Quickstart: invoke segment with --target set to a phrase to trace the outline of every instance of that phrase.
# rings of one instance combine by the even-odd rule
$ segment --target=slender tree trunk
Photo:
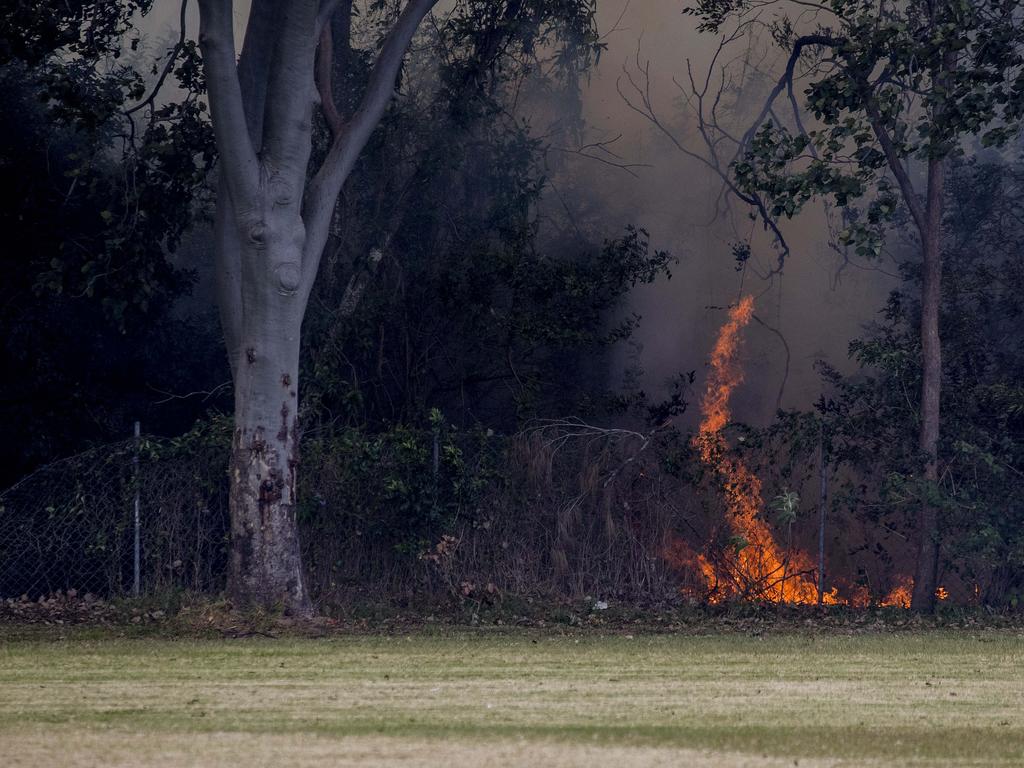
[[[824,421],[819,424],[819,511],[818,556],[817,603],[820,607],[823,603],[825,570],[825,539],[828,496],[828,468],[824,440]]]
[[[919,440],[920,453],[925,457],[924,478],[929,485],[938,481],[938,445],[940,432],[941,352],[939,325],[942,268],[941,245],[942,210],[945,181],[945,160],[938,158],[929,160],[926,216],[927,224],[923,237],[923,259],[920,332],[922,363],[921,418]],[[921,502],[918,521],[918,553],[911,608],[916,611],[930,611],[934,608],[939,548],[939,529],[938,512],[927,496]]]
[[[932,488],[939,480],[938,447],[940,435],[940,404],[942,369],[940,330],[939,326],[942,274],[942,232],[947,156],[949,147],[932,145],[928,167],[926,205],[922,235],[923,254],[920,333],[922,362],[921,418],[919,442],[920,451],[925,460],[923,476],[929,487],[921,503],[918,524],[918,553],[911,607],[914,611],[930,612],[934,610],[940,541],[939,512],[931,502]],[[938,69],[932,80],[940,88],[946,88],[949,75],[956,69],[957,53],[948,47],[942,54]],[[945,106],[940,102],[932,116],[932,122],[939,125],[945,118]]]

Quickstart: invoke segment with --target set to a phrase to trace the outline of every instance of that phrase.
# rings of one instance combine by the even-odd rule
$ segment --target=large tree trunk
[[[923,253],[920,333],[922,360],[921,417],[919,440],[920,451],[925,460],[924,479],[929,486],[938,481],[938,445],[940,432],[941,346],[939,331],[942,268],[941,235],[945,169],[945,160],[934,158],[929,161],[926,217],[927,225],[922,237]],[[930,611],[934,608],[939,551],[939,529],[938,512],[929,499],[931,491],[927,490],[921,502],[918,521],[918,553],[911,608],[916,611]]]
[[[252,0],[242,55],[236,60],[233,5],[230,0],[200,0],[200,39],[220,168],[215,232],[218,298],[234,383],[235,423],[230,469],[231,558],[228,592],[238,605],[282,609],[304,616],[312,611],[302,571],[296,516],[299,435],[297,430],[300,329],[340,189],[390,101],[405,52],[419,24],[438,0],[409,0],[384,39],[359,106],[345,121],[336,110],[324,109],[334,136],[326,158],[310,179],[308,166],[311,152],[314,64],[318,39],[337,4],[312,0]],[[333,109],[333,95],[326,89],[322,106]],[[351,13],[351,4],[342,2],[342,13]],[[328,60],[323,72],[333,70]]]
[[[301,564],[296,512],[299,434],[297,421],[300,332],[303,300],[297,293],[298,252],[283,255],[257,250],[244,254],[248,268],[243,270],[243,291],[249,294],[238,347],[234,354],[235,418],[230,471],[231,555],[229,594],[238,604],[284,609],[293,614],[308,615],[311,609]]]

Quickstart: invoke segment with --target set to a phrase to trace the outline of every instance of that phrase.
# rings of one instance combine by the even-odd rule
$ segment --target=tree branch
[[[322,26],[316,62],[316,72],[315,76],[317,89],[319,94],[322,113],[333,138],[337,139],[344,127],[342,118],[338,110],[333,93],[333,76],[334,60],[332,27],[329,23]]]
[[[776,411],[780,411],[782,407],[782,402],[789,376],[791,360],[791,350],[785,337],[779,329],[767,323],[754,313],[753,319],[780,339],[785,352],[785,362],[783,374],[776,400]]]
[[[275,0],[253,0],[246,29],[241,55],[238,62],[238,69],[244,109],[252,143],[258,153],[263,146],[263,123],[268,83],[274,45],[274,36],[278,27],[281,5]]]
[[[891,170],[897,181],[905,202],[909,209],[922,239],[926,236],[928,225],[925,209],[903,164],[894,143],[885,128],[883,119],[873,99],[868,95],[865,99],[865,109],[872,129],[881,146]]]
[[[203,55],[213,127],[221,163],[221,172],[229,192],[237,205],[242,205],[255,197],[259,178],[258,161],[248,130],[238,74],[236,69],[231,0],[199,0],[200,14],[200,47]]]
[[[623,74],[635,96],[628,96],[622,85],[622,76],[616,82],[616,90],[629,108],[646,119],[658,130],[684,155],[702,164],[718,176],[726,190],[740,201],[757,210],[764,227],[771,231],[779,250],[779,270],[791,251],[783,233],[759,196],[755,194],[748,194],[736,186],[729,173],[729,168],[723,166],[717,150],[717,143],[709,137],[702,106],[703,92],[693,89],[699,105],[696,112],[700,128],[699,132],[708,148],[709,158],[686,147],[671,129],[663,122],[654,109],[650,88],[649,60],[641,64],[639,43],[636,55],[637,79],[633,77],[627,66],[623,65]],[[742,148],[742,144],[737,149],[737,158]]]
[[[285,0],[282,5],[269,76],[264,119],[263,157],[272,163],[275,171],[285,171],[295,185],[300,186],[304,180],[311,147],[311,126],[313,101],[312,88],[317,36],[316,26],[319,3],[315,0]]]
[[[230,365],[234,376],[241,346],[242,322],[241,251],[235,233],[235,217],[238,206],[231,197],[226,170],[222,166],[219,180],[214,227],[215,249],[215,281],[218,307]],[[241,55],[237,65],[237,77],[245,127],[243,136],[247,135],[254,152],[258,152],[262,143],[264,105],[279,6],[275,0],[254,0],[251,6]],[[233,38],[231,67],[234,67]]]
[[[130,116],[148,105],[152,114],[156,98],[161,90],[166,79],[171,72],[186,41],[187,28],[186,24],[187,18],[188,0],[181,0],[179,15],[179,36],[175,44],[170,51],[156,82],[147,97],[125,111],[125,116]]]
[[[550,150],[564,153],[577,155],[624,171],[635,178],[640,178],[632,169],[637,168],[646,168],[652,166],[647,163],[639,163],[629,162],[609,148],[622,138],[622,133],[609,140],[596,141],[581,145],[576,148],[559,147],[551,146]]]
[[[340,0],[321,0],[316,22],[317,39],[319,39],[320,35],[324,28],[330,25],[330,21],[334,14],[339,4]],[[351,0],[347,3],[351,6]]]
[[[241,250],[235,232],[235,210],[228,192],[226,180],[222,177],[218,182],[217,202],[214,222],[215,260],[214,281],[218,310],[231,372],[235,376],[242,344],[242,309]]]
[[[307,233],[303,259],[303,291],[307,297],[317,272],[321,255],[327,239],[333,209],[342,186],[373,131],[379,123],[390,101],[405,53],[420,22],[439,0],[409,0],[399,17],[385,39],[372,71],[364,97],[357,111],[335,139],[322,165],[310,183],[304,208],[304,217]]]
[[[754,135],[764,122],[771,112],[775,100],[786,88],[791,88],[796,65],[805,47],[812,46],[837,47],[845,42],[843,39],[821,34],[800,36],[795,40],[784,72],[769,94],[761,111],[742,138],[737,157],[749,144]]]

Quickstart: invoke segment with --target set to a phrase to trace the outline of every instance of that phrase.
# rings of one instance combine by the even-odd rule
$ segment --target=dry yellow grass
[[[936,633],[847,637],[563,637],[546,634],[472,634],[217,641],[91,638],[60,641],[7,641],[0,645],[0,764],[7,766],[232,766],[380,765],[425,766],[537,765],[550,766],[755,766],[1024,765],[1024,638],[1013,632]]]

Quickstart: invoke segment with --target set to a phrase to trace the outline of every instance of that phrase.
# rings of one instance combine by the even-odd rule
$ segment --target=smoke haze
[[[776,266],[777,256],[768,237],[740,203],[715,216],[723,182],[710,170],[685,154],[643,116],[628,107],[618,90],[630,88],[623,69],[637,76],[637,64],[649,64],[651,101],[660,119],[689,151],[705,153],[678,83],[687,84],[687,61],[698,83],[706,74],[718,44],[716,36],[696,33],[694,17],[684,16],[685,0],[599,0],[597,15],[607,49],[579,86],[586,142],[613,141],[604,159],[633,166],[629,170],[563,151],[544,202],[553,219],[567,220],[591,236],[612,238],[631,223],[649,231],[652,248],[667,250],[679,259],[671,279],[634,289],[627,310],[643,317],[632,344],[621,349],[610,381],[621,381],[628,369],[642,369],[641,384],[655,399],[664,395],[670,378],[695,369],[701,382],[709,351],[725,315],[723,309],[747,292],[756,296],[756,322],[747,329],[743,354],[747,383],[735,394],[735,416],[741,420],[762,424],[772,417],[785,379],[781,402],[783,408],[807,407],[821,394],[821,383],[812,366],[819,358],[848,371],[847,346],[880,307],[895,282],[892,264],[841,264],[841,257],[828,247],[828,232],[820,204],[811,203],[799,218],[783,227],[792,250],[781,273],[768,280],[758,278]],[[766,90],[753,74],[724,122],[738,135],[748,128]],[[159,2],[144,23],[152,50],[177,31],[179,3]],[[563,118],[564,104],[526,98],[520,108],[538,134]],[[738,272],[731,245],[749,238],[754,249],[747,268]],[[235,2],[236,40],[240,42],[249,3]],[[197,36],[198,20],[193,3],[188,18],[190,38]],[[771,62],[757,61],[765,76],[772,77]]]
[[[702,380],[709,351],[725,315],[722,309],[745,293],[757,295],[756,316],[779,330],[790,348],[789,376],[781,403],[783,407],[806,407],[820,395],[821,385],[812,365],[819,358],[846,369],[848,343],[873,316],[893,284],[892,265],[841,266],[841,257],[829,249],[822,207],[813,203],[784,229],[792,249],[783,273],[770,281],[759,279],[751,268],[738,273],[730,244],[752,234],[753,254],[749,264],[764,275],[777,261],[769,239],[749,218],[743,204],[733,205],[731,215],[715,217],[715,201],[721,193],[722,180],[696,160],[687,157],[646,119],[628,107],[615,85],[629,93],[624,66],[636,76],[638,55],[641,66],[650,61],[651,100],[658,115],[687,149],[704,153],[676,82],[687,84],[687,58],[697,81],[703,79],[719,42],[714,36],[697,34],[693,17],[683,15],[682,0],[605,0],[599,4],[599,18],[608,48],[583,88],[583,113],[593,141],[623,136],[610,147],[623,159],[646,166],[633,169],[634,174],[577,156],[569,162],[577,190],[591,190],[599,199],[607,231],[614,232],[630,222],[649,230],[653,247],[667,249],[680,259],[671,280],[635,289],[630,308],[644,317],[636,336],[644,384],[652,394],[662,391],[665,380],[682,371],[696,370]],[[736,418],[762,423],[772,416],[786,367],[786,350],[778,335],[754,322],[746,332],[746,383],[736,395]],[[737,135],[747,129],[763,98],[763,88],[749,87],[736,105],[741,115],[723,117]],[[562,196],[569,208],[582,203],[571,194]]]

